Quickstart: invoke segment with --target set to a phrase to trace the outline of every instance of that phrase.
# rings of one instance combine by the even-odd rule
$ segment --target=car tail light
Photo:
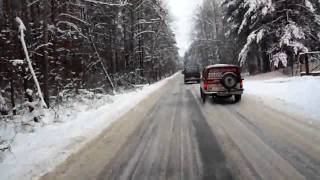
[[[208,90],[208,81],[204,81],[204,90]]]
[[[240,84],[240,88],[243,88],[243,80],[241,78]]]

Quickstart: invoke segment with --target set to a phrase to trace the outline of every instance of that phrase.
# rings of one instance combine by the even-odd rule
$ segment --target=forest
[[[320,179],[320,4],[320,0],[0,0],[0,180],[69,179],[127,179],[134,180],[173,179],[190,180],[207,179]]]
[[[195,20],[195,25],[193,35],[193,42],[189,50],[185,55],[186,63],[197,63],[205,66],[209,64],[222,63],[227,63],[236,64],[242,66],[244,71],[253,74],[270,71],[280,67],[295,66],[298,62],[298,55],[302,53],[320,51],[320,2],[317,0],[204,0],[202,5],[198,10]]]
[[[78,94],[83,90],[102,93],[110,93],[125,88],[133,88],[137,85],[151,83],[176,72],[179,65],[178,50],[173,32],[169,27],[170,19],[166,9],[160,0],[58,0],[0,0],[0,7],[0,108],[1,114],[16,114],[26,106],[31,112],[37,104],[42,91],[45,108],[57,104],[64,94]],[[41,91],[37,90],[37,84],[33,76],[21,43],[21,33],[19,29],[19,23],[25,23],[24,37],[34,74],[38,80]]]
[[[63,103],[68,98],[83,94],[93,93],[110,94],[128,89],[134,89],[142,84],[150,84],[170,75],[181,68],[181,60],[172,26],[172,18],[168,12],[165,1],[161,0],[1,0],[0,6],[0,111],[2,115],[17,115],[32,112],[40,107],[51,108]],[[320,48],[320,1],[314,0],[203,0],[194,18],[191,46],[184,56],[184,64],[198,64],[204,67],[211,64],[223,63],[240,65],[244,73],[255,74],[271,71],[283,67],[297,67],[299,54],[311,52],[318,52]]]

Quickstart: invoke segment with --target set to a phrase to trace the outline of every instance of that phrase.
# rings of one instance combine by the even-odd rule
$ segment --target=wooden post
[[[293,59],[292,58],[291,64],[292,76],[294,76],[294,59]],[[294,58],[297,56],[295,56],[294,54]]]
[[[306,75],[310,75],[309,64],[308,54],[306,54],[305,57],[305,63]]]

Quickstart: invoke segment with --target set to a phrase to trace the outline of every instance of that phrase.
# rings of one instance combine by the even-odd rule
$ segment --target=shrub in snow
[[[11,151],[11,146],[9,142],[10,141],[5,140],[1,140],[1,137],[0,140],[0,162],[2,162],[4,158],[5,158],[7,153],[5,152],[10,151]]]
[[[1,115],[8,115],[9,111],[9,109],[7,105],[6,104],[4,97],[0,94],[0,111]]]
[[[32,123],[37,123],[42,122],[42,117],[44,116],[44,112],[43,105],[40,98],[34,98],[34,95],[32,90],[31,89],[27,89],[26,92],[26,96],[28,100],[23,105],[29,109],[28,118],[28,123],[32,121]],[[36,96],[39,96],[39,94],[36,94]]]
[[[0,151],[5,151],[10,149],[10,145],[8,141],[2,140],[0,138]],[[1,157],[0,160],[1,162]]]

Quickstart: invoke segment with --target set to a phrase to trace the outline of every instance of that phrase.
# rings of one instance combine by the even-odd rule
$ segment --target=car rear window
[[[199,72],[199,67],[187,67],[186,70],[186,72]]]
[[[208,69],[208,78],[221,78],[224,73],[227,72],[232,72],[237,73],[238,71],[239,70],[235,67],[222,67],[218,68],[214,68]]]

